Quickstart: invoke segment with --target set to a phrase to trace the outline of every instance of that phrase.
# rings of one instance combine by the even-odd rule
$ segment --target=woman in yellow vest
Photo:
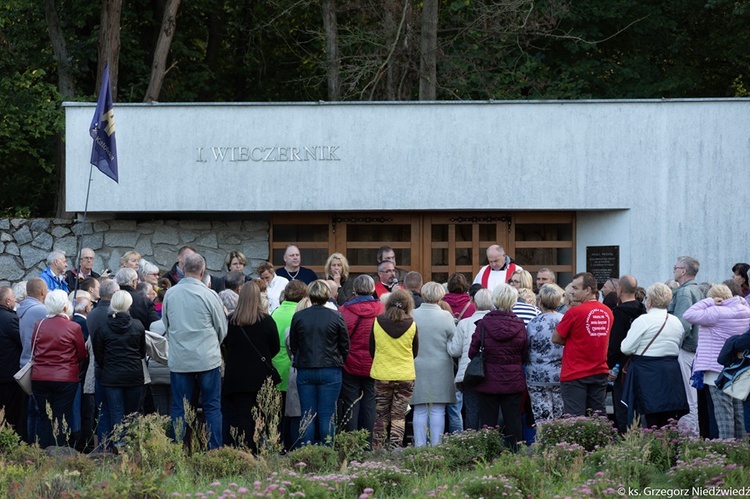
[[[411,315],[414,308],[414,302],[409,292],[402,290],[397,290],[390,294],[387,300],[385,313],[376,318],[370,338],[370,350],[373,360],[370,374],[374,381],[376,405],[376,416],[373,434],[373,450],[382,449],[388,440],[390,449],[400,448],[404,439],[405,427],[405,416],[414,387],[415,373],[414,360],[418,352],[418,343],[417,328]],[[385,433],[390,422],[390,434]]]

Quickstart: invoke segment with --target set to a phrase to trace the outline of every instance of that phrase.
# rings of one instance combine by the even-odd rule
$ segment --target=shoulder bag
[[[664,328],[669,317],[668,313],[664,322],[661,327],[657,333],[647,345],[646,347],[639,355],[643,356],[652,344],[657,338],[660,334]],[[632,357],[629,357],[622,369],[623,376],[627,374]]]
[[[282,378],[280,374],[276,368],[257,348],[246,332],[243,327],[239,327],[245,337],[257,354],[262,362],[264,363],[269,372],[269,376],[270,376],[274,385],[277,385],[282,382]]]
[[[716,381],[716,387],[732,397],[739,400],[746,401],[750,393],[750,350],[745,350],[741,359],[736,359],[735,363],[723,369]]]
[[[40,328],[42,323],[46,319],[42,318],[39,323],[36,330],[36,335],[33,335],[34,341],[32,346],[31,357],[27,364],[22,367],[14,376],[15,381],[19,384],[23,391],[28,395],[32,395],[32,370],[34,362],[34,356],[35,348],[38,338]]]
[[[485,327],[482,323],[480,334],[480,346],[479,350],[473,359],[469,363],[465,371],[463,381],[462,383],[467,386],[472,387],[476,386],[482,382],[485,378],[484,340]]]

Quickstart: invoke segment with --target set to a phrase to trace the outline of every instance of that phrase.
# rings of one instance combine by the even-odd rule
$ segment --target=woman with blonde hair
[[[447,405],[457,403],[453,372],[453,358],[449,355],[447,346],[455,333],[455,323],[451,312],[442,309],[438,303],[445,295],[444,287],[435,282],[429,282],[423,285],[421,292],[424,302],[420,307],[413,312],[414,320],[420,333],[420,346],[421,354],[415,359],[416,379],[411,401],[413,409],[414,446],[418,447],[426,445],[429,431],[429,440],[432,446],[438,445],[441,441],[445,428],[445,418]]]
[[[516,270],[511,276],[511,277],[507,283],[518,290],[522,289],[528,289],[533,291],[533,281],[531,273],[525,270]]]
[[[238,439],[233,439],[231,430],[224,437],[225,441],[244,446],[253,451],[257,451],[253,438],[255,430],[255,422],[251,410],[256,404],[257,395],[266,380],[271,374],[271,360],[280,350],[280,340],[275,321],[265,311],[259,287],[251,280],[241,287],[236,308],[229,318],[228,332],[224,342],[226,355],[224,381],[222,389],[222,409],[226,421],[225,428],[236,428]]]
[[[474,387],[479,399],[479,426],[495,427],[502,415],[503,425],[502,430],[511,449],[517,450],[518,443],[523,441],[523,432],[521,412],[523,397],[527,387],[522,365],[528,360],[529,346],[526,329],[523,321],[511,311],[518,300],[518,293],[516,289],[507,284],[500,284],[493,291],[493,303],[497,309],[490,312],[479,322],[473,335],[469,351],[469,358],[473,359],[478,353],[482,344],[484,348],[485,368],[485,378]]]
[[[344,255],[340,253],[333,253],[328,258],[324,267],[325,278],[334,282],[338,285],[338,293],[336,301],[338,305],[342,305],[354,296],[353,279],[350,279],[349,272],[349,265],[348,261]]]
[[[312,303],[311,307],[295,313],[291,321],[289,340],[291,353],[294,357],[294,366],[297,370],[297,389],[299,394],[302,417],[312,417],[312,421],[303,428],[301,439],[303,443],[329,443],[334,434],[334,422],[342,381],[342,367],[349,352],[350,344],[346,325],[340,313],[325,306],[330,297],[330,288],[326,281],[318,279],[308,285],[308,296]]]
[[[120,268],[132,268],[138,273],[141,256],[137,251],[132,250],[123,254],[120,260]]]
[[[419,344],[416,325],[412,316],[414,302],[410,292],[400,289],[389,294],[385,307],[385,312],[375,318],[369,341],[369,349],[373,360],[370,375],[374,380],[375,402],[375,419],[373,431],[373,450],[383,449],[387,442],[390,449],[401,448],[404,439],[405,429],[405,417],[413,391],[416,374],[414,358],[417,357]]]
[[[750,307],[742,296],[733,296],[729,288],[723,284],[711,286],[707,294],[707,298],[696,303],[683,313],[683,318],[690,323],[699,325],[698,342],[693,367],[693,373],[703,373],[703,382],[708,388],[713,406],[713,412],[721,439],[735,438],[740,439],[744,437],[744,413],[742,401],[735,399],[715,386],[715,382],[723,368],[717,359],[722,347],[728,338],[745,333],[750,325]]]

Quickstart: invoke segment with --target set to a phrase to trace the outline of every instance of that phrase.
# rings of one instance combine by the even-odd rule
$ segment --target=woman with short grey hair
[[[436,282],[429,282],[423,285],[421,291],[424,303],[412,313],[419,333],[419,354],[415,360],[416,378],[411,403],[414,409],[413,418],[414,446],[419,447],[427,444],[429,425],[429,439],[432,446],[440,444],[445,427],[446,404],[455,404],[457,400],[453,375],[453,361],[447,350],[447,345],[455,333],[455,324],[451,312],[442,309],[438,304],[445,294],[444,288]]]
[[[666,311],[672,297],[672,290],[664,283],[654,283],[646,291],[646,304],[647,313],[640,316],[633,321],[625,339],[621,343],[620,348],[623,354],[631,356],[627,369],[622,400],[614,403],[626,403],[628,410],[628,424],[631,424],[635,413],[640,414],[648,427],[656,426],[661,427],[667,424],[670,418],[676,419],[689,412],[685,389],[677,358],[684,333],[684,329],[679,319]]]
[[[476,323],[485,317],[493,309],[492,294],[489,290],[482,288],[475,293],[472,299],[476,310],[470,317],[460,320],[457,326],[455,334],[448,344],[448,353],[455,358],[459,358],[455,382],[457,390],[461,392],[463,400],[463,407],[465,412],[464,429],[480,430],[478,416],[478,395],[473,388],[463,384],[464,374],[469,362],[468,354],[472,338],[476,328]]]

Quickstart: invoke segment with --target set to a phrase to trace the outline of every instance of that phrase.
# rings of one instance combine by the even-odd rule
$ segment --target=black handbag
[[[469,363],[464,373],[463,384],[469,387],[474,387],[481,383],[485,378],[484,340],[484,333],[485,331],[483,323],[481,326],[480,339],[480,347],[478,352],[472,360]]]
[[[240,327],[243,334],[247,340],[256,352],[262,361],[266,366],[269,372],[269,376],[270,376],[274,385],[277,385],[282,382],[282,378],[280,374],[274,365],[264,356],[261,353],[254,344],[247,333],[245,332],[244,328]]]

